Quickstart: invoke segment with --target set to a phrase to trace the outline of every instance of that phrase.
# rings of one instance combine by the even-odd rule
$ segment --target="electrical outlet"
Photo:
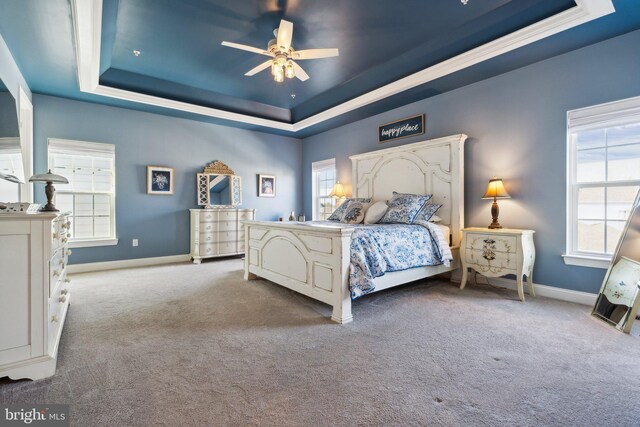
[[[138,239],[133,239],[132,241],[132,245],[133,247],[137,247],[138,245]]]

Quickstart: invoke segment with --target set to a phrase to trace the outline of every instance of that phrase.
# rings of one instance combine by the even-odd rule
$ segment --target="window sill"
[[[603,269],[607,269],[609,266],[611,261],[611,257],[602,257],[579,255],[568,255],[566,254],[562,256],[565,264],[569,265],[573,265],[587,267]]]
[[[70,248],[97,247],[106,246],[113,246],[118,244],[119,239],[115,238],[113,239],[106,239],[84,240],[69,241],[68,246]]]

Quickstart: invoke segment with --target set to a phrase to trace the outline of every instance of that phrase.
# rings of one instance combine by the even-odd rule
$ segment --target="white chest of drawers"
[[[66,276],[67,259],[70,254],[67,245],[69,223],[67,216],[50,213],[30,214],[0,214],[0,377],[39,379],[55,375],[58,347],[69,304],[68,280]]]
[[[462,277],[460,289],[465,289],[469,267],[487,277],[497,277],[512,274],[516,276],[519,299],[524,302],[523,275],[527,276],[527,284],[530,295],[535,296],[532,279],[532,273],[535,260],[535,249],[533,239],[534,230],[510,229],[466,228],[463,231],[463,238],[460,250],[462,266]]]
[[[210,208],[206,209],[190,209],[190,254],[193,262],[198,264],[205,258],[227,256],[244,254],[244,229],[241,221],[255,220],[255,210],[230,208]]]

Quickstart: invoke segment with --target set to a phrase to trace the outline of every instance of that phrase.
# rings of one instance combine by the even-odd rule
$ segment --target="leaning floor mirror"
[[[626,333],[630,333],[636,319],[640,305],[640,190],[635,200],[606,274],[592,314]]]

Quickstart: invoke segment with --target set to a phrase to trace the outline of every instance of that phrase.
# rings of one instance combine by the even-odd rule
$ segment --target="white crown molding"
[[[611,0],[576,0],[577,6],[459,55],[345,102],[308,118],[292,124],[191,104],[100,85],[99,79],[102,11],[102,0],[72,0],[72,12],[76,49],[78,75],[80,90],[84,92],[216,118],[287,131],[294,133],[399,93],[479,63],[606,15],[616,11]]]

